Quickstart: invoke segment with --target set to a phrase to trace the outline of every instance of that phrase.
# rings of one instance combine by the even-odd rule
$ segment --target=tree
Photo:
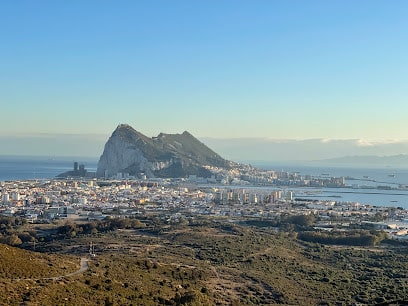
[[[4,238],[4,243],[5,243],[12,246],[17,246],[22,244],[22,240],[15,234],[12,234],[12,235],[5,237]]]
[[[297,226],[301,226],[308,227],[314,224],[315,220],[315,216],[311,214],[307,214],[309,215],[297,215],[288,217],[287,221]]]

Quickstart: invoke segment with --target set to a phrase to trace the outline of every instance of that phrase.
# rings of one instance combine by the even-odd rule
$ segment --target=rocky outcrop
[[[127,173],[134,176],[146,175],[148,177],[182,177],[189,175],[209,176],[210,174],[204,166],[214,166],[228,168],[230,163],[225,160],[187,132],[180,134],[167,134],[161,133],[157,137],[149,138],[133,129],[130,125],[120,124],[116,129],[105,145],[104,151],[98,163],[97,172],[97,176],[102,177],[111,177],[121,173]]]

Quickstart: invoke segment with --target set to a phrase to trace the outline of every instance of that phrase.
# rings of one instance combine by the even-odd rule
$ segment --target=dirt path
[[[88,263],[88,259],[84,257],[82,257],[80,263],[80,268],[76,271],[68,274],[56,276],[55,277],[39,278],[20,278],[14,279],[15,281],[28,280],[54,280],[52,281],[60,280],[66,277],[69,277],[77,275],[83,273],[88,270],[89,266]]]
[[[81,257],[80,268],[80,269],[72,273],[65,275],[61,277],[68,277],[83,273],[83,272],[87,271],[89,267],[88,263],[88,259],[83,257],[82,259]]]

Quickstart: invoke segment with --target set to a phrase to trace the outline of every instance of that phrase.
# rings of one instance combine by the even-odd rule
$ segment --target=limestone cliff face
[[[108,141],[105,145],[104,151],[98,163],[97,172],[97,176],[103,176],[110,177],[120,172],[125,172],[125,170],[132,167],[141,172],[145,171],[148,172],[150,171],[149,163],[147,159],[140,150],[132,144],[128,142],[122,137],[117,133],[114,132]]]
[[[114,176],[118,173],[128,173],[131,175],[139,176],[143,173],[148,177],[182,177],[191,174],[207,176],[211,174],[203,167],[207,165],[228,168],[229,162],[223,159],[187,132],[180,134],[161,134],[157,137],[149,138],[138,132],[128,125],[123,124],[118,126],[105,145],[104,151],[98,163],[97,172],[97,176],[102,177],[110,177]]]

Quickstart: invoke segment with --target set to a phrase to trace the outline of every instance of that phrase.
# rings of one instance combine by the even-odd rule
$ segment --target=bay
[[[328,200],[342,202],[357,202],[361,204],[367,204],[379,206],[400,207],[408,210],[408,167],[376,167],[374,164],[372,167],[342,166],[312,165],[308,165],[300,164],[296,165],[290,164],[267,164],[260,166],[260,168],[293,173],[295,172],[302,176],[309,175],[322,178],[335,177],[346,177],[346,188],[305,188],[303,187],[285,188],[294,192],[294,197],[316,200]],[[399,190],[391,190],[377,189],[378,186],[397,188]]]

